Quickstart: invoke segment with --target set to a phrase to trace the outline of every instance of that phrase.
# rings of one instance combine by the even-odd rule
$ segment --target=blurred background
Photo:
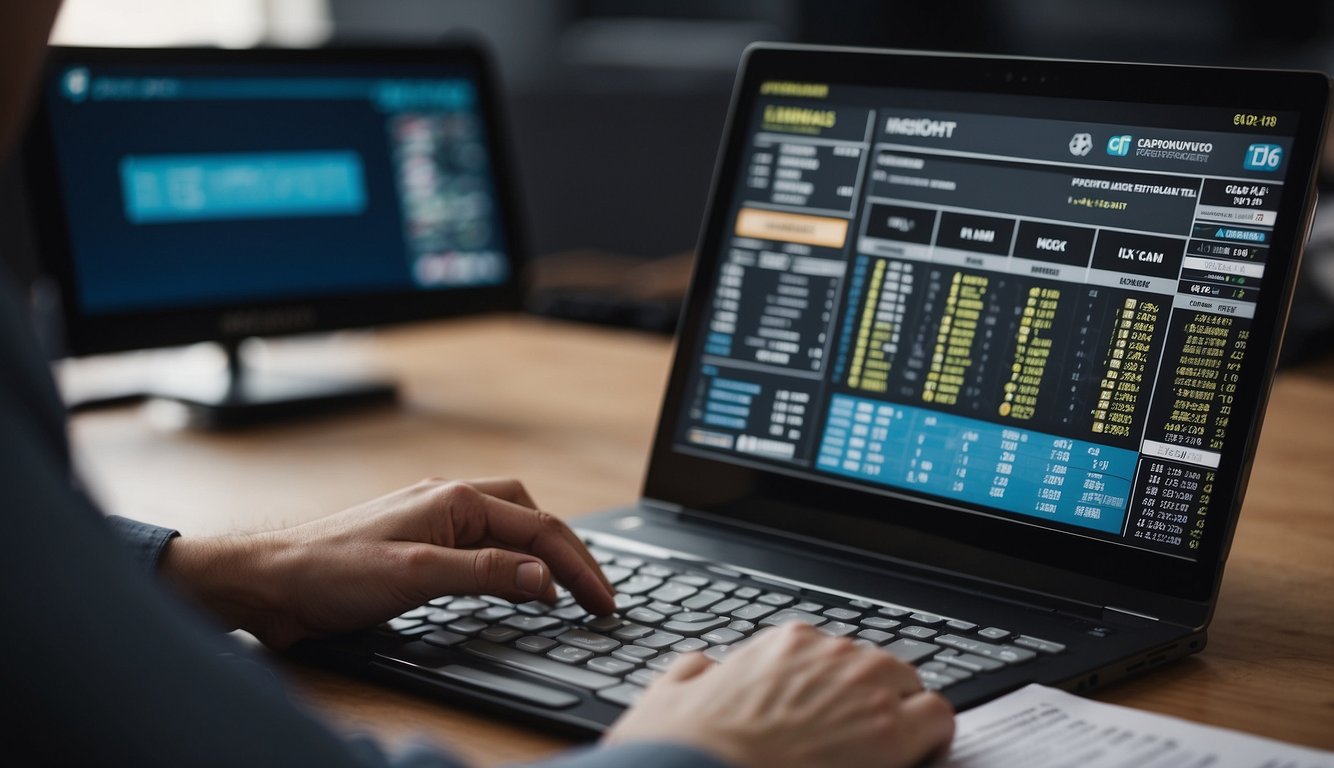
[[[463,31],[486,39],[495,53],[508,94],[508,113],[536,278],[530,308],[541,313],[671,331],[701,219],[736,63],[746,43],[761,40],[1198,64],[1334,69],[1334,2],[1323,0],[940,0],[927,3],[886,0],[645,0],[630,3],[605,0],[67,0],[52,42],[89,45],[310,46],[337,43],[426,44]],[[1323,356],[1334,346],[1334,208],[1327,205],[1315,228],[1285,353],[1289,362]],[[1322,185],[1334,184],[1334,155],[1327,154]]]

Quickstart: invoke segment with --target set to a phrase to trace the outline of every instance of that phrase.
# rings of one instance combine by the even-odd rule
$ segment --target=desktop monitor
[[[385,388],[312,381],[274,383],[241,371],[238,342],[248,337],[367,326],[520,307],[521,249],[495,87],[485,55],[469,43],[419,49],[214,50],[53,48],[26,150],[26,173],[40,259],[59,289],[65,350],[72,356],[215,340],[228,348],[231,376],[224,387],[173,397],[247,414],[311,403],[384,396]]]

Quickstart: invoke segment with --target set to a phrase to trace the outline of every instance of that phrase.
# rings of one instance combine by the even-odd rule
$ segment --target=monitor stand
[[[318,415],[351,407],[388,403],[396,400],[397,390],[394,382],[382,379],[293,374],[260,370],[244,365],[240,341],[220,342],[226,354],[227,369],[224,374],[198,375],[155,386],[148,396],[176,402],[186,407],[189,422],[193,425],[211,428],[225,428]]]

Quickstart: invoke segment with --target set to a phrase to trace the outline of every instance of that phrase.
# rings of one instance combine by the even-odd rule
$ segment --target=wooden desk
[[[431,475],[466,478],[500,474],[522,477],[539,504],[569,518],[636,498],[670,360],[671,343],[658,337],[506,317],[381,332],[362,351],[404,383],[402,407],[229,434],[209,434],[154,425],[139,408],[77,416],[72,425],[76,449],[96,491],[111,510],[197,534],[283,525],[311,519]],[[1276,390],[1206,652],[1099,694],[1100,699],[1328,749],[1334,748],[1334,367],[1283,374]],[[438,740],[484,764],[536,757],[569,743],[432,701],[299,667],[292,670],[298,688],[340,727],[369,730],[392,740],[410,734]]]

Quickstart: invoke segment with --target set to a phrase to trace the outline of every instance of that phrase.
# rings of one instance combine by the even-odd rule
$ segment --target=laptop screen
[[[1263,375],[1269,340],[1251,337],[1258,303],[1282,294],[1289,279],[1289,253],[1270,254],[1275,234],[1296,225],[1280,212],[1306,193],[1306,167],[1289,188],[1296,112],[893,87],[781,78],[750,81],[733,117],[735,157],[712,208],[723,229],[696,275],[692,336],[675,410],[663,424],[673,452],[918,502],[917,510],[948,510],[1188,560],[1196,559],[1210,519],[1227,517],[1220,469],[1248,440],[1253,414],[1236,400],[1243,378]]]

